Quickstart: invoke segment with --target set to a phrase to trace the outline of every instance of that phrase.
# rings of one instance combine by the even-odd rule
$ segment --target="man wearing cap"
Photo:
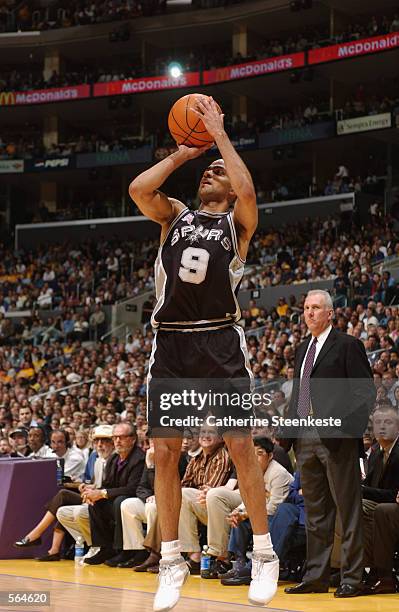
[[[93,438],[95,449],[91,456],[96,457],[94,464],[93,476],[91,484],[83,483],[79,485],[79,492],[63,489],[57,493],[47,505],[47,511],[40,523],[33,528],[26,536],[14,544],[17,548],[39,545],[41,542],[41,536],[44,532],[54,521],[60,509],[67,510],[66,516],[72,516],[75,520],[78,514],[82,516],[83,525],[87,525],[86,530],[76,535],[82,535],[90,544],[90,531],[88,517],[88,507],[84,508],[81,513],[82,496],[87,490],[91,489],[100,488],[102,483],[104,466],[106,459],[113,453],[112,428],[108,426],[100,426],[94,431]],[[54,529],[52,545],[47,554],[36,559],[42,561],[56,561],[60,560],[60,550],[66,528],[61,521],[55,524]],[[94,462],[89,457],[89,461]],[[84,522],[84,517],[86,517],[86,522]]]
[[[92,558],[85,559],[85,563],[93,565],[101,564],[107,560],[112,560],[111,566],[115,565],[126,560],[123,549],[123,533],[120,507],[123,500],[129,497],[136,497],[136,491],[140,481],[145,462],[145,453],[137,446],[137,435],[135,426],[128,422],[114,424],[113,431],[113,438],[116,452],[108,459],[101,491],[85,491],[83,495],[83,501],[89,503],[90,525],[93,545],[100,547],[100,551]]]
[[[18,427],[10,432],[9,437],[10,444],[12,448],[12,452],[10,453],[10,457],[26,457],[32,452],[27,442],[28,438],[28,430],[23,427]]]
[[[76,541],[80,535],[90,547],[92,545],[88,503],[82,503],[82,498],[87,491],[101,488],[104,477],[104,471],[107,460],[112,454],[114,450],[114,446],[112,436],[112,426],[106,425],[100,425],[94,429],[92,438],[95,449],[91,454],[87,463],[85,473],[85,482],[80,485],[79,490],[81,496],[79,500],[74,503],[77,505],[66,505],[59,507],[56,514],[58,521],[72,536]],[[92,471],[94,472],[92,484],[86,484],[87,477]],[[91,549],[86,557],[93,556],[99,549],[97,547]]]

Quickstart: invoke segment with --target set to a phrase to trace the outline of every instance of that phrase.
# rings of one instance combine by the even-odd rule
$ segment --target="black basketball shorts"
[[[210,331],[156,331],[149,366],[147,382],[147,416],[149,424],[155,435],[167,435],[166,430],[171,429],[180,431],[192,427],[199,428],[205,420],[208,425],[217,425],[219,432],[236,429],[234,425],[236,417],[246,418],[252,414],[249,399],[252,382],[252,374],[249,363],[249,358],[243,329],[237,325]],[[229,422],[225,420],[223,424],[214,420],[229,416]],[[245,424],[237,427],[246,429],[250,425]]]

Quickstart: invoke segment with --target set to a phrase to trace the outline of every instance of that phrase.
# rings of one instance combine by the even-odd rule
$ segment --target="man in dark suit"
[[[304,306],[304,318],[311,335],[298,347],[295,358],[295,377],[289,411],[290,417],[303,419],[309,425],[299,429],[295,435],[294,447],[300,472],[306,513],[307,555],[306,568],[302,583],[286,589],[286,593],[295,594],[328,591],[329,581],[330,559],[334,537],[334,530],[337,508],[342,524],[341,583],[335,593],[335,597],[351,597],[362,594],[363,548],[362,516],[359,456],[362,432],[366,428],[369,414],[374,406],[375,390],[370,367],[363,344],[357,339],[332,328],[333,308],[331,297],[328,292],[317,290],[308,293]],[[312,419],[332,419],[331,425],[321,427],[312,423]]]
[[[127,559],[123,553],[123,538],[120,505],[127,497],[136,497],[136,490],[141,478],[145,462],[145,454],[137,445],[137,438],[136,429],[129,421],[113,426],[113,439],[116,452],[108,459],[105,468],[105,474],[102,484],[102,489],[86,491],[82,497],[83,503],[89,503],[89,514],[92,539],[92,546],[100,547],[99,552],[92,557],[85,559],[85,563],[96,565],[112,559],[111,566],[123,562]]]
[[[367,581],[371,594],[384,594],[396,592],[396,585],[392,575],[394,553],[399,543],[399,506],[398,502],[399,478],[399,415],[394,408],[377,409],[373,416],[373,429],[378,445],[373,447],[370,455],[367,475],[362,486],[363,494],[363,507],[365,542],[365,566],[371,568]]]

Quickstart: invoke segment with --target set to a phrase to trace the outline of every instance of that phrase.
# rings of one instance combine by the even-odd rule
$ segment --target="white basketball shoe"
[[[181,556],[172,561],[161,559],[159,565],[159,573],[158,577],[159,585],[155,597],[153,607],[154,612],[165,612],[171,610],[177,603],[180,597],[180,590],[189,576],[189,568],[185,560]]]
[[[267,555],[254,551],[252,557],[252,564],[251,581],[249,589],[248,598],[250,603],[257,606],[265,606],[272,600],[276,593],[277,589],[279,574],[279,558],[275,555]]]

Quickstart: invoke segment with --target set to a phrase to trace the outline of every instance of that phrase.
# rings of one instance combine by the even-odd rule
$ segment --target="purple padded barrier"
[[[52,535],[51,527],[42,537],[42,545],[38,546],[18,549],[12,546],[15,541],[23,537],[38,523],[45,513],[45,505],[57,492],[58,488],[56,484],[56,459],[43,459],[37,460],[21,458],[0,459],[0,559],[32,558],[47,553]]]

